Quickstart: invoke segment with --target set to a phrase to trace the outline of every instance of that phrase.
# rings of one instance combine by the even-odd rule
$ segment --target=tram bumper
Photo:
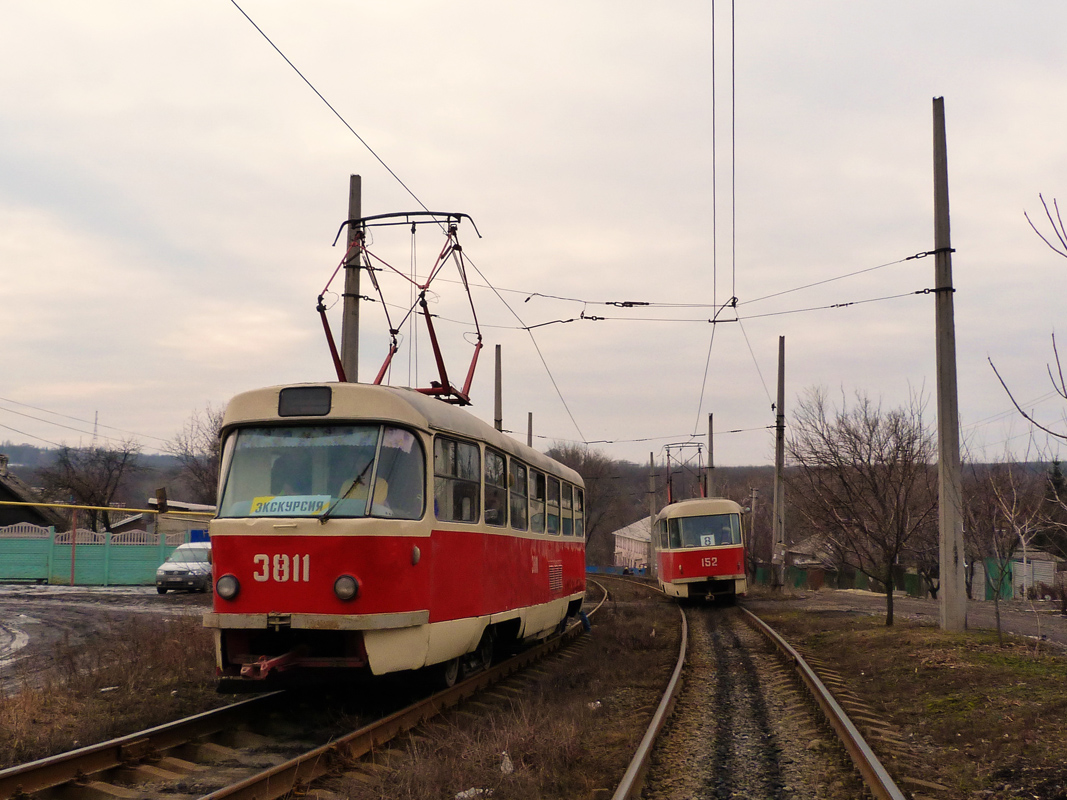
[[[368,668],[376,674],[374,652],[369,653],[368,641],[385,632],[424,630],[429,618],[428,610],[360,615],[250,613],[230,613],[210,612],[204,613],[204,627],[214,629],[217,673],[220,677],[251,684],[264,682],[283,673]]]

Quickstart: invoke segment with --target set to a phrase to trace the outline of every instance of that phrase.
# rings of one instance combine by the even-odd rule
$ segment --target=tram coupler
[[[262,656],[255,662],[242,665],[240,672],[241,678],[251,680],[265,680],[271,672],[282,672],[296,665],[304,654],[301,647],[287,653],[272,657]]]

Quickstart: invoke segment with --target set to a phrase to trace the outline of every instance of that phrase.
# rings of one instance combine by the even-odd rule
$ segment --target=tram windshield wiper
[[[341,501],[346,500],[354,489],[360,485],[364,485],[364,478],[371,467],[374,463],[373,457],[356,478],[351,483],[346,490],[341,493],[336,500],[331,503],[329,507],[318,516],[320,524],[325,524],[331,516],[332,513]],[[370,494],[368,490],[368,503],[371,502]]]

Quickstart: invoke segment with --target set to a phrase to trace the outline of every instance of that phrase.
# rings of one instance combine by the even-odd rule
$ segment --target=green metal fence
[[[179,546],[192,538],[188,532],[161,534],[133,531],[120,534],[102,533],[79,529],[73,546],[70,532],[56,534],[54,529],[22,523],[0,529],[0,582],[33,582],[55,584],[71,584],[80,585],[113,586],[154,584],[156,568]]]

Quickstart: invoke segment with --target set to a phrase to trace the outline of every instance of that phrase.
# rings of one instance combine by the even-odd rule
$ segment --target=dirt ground
[[[159,595],[153,587],[73,587],[15,584],[0,586],[0,695],[16,690],[19,682],[32,675],[46,672],[52,668],[58,645],[75,646],[110,628],[114,623],[135,616],[150,614],[168,616],[197,615],[210,608],[211,594],[175,592]]]
[[[1060,613],[1058,602],[1010,600],[1000,602],[1002,632],[1044,641],[1052,645],[1067,648],[1067,618]],[[794,608],[812,611],[847,608],[884,616],[886,607],[885,595],[859,590],[825,590],[788,592],[781,598]],[[894,614],[897,619],[937,625],[939,618],[939,604],[937,600],[912,598],[899,594],[894,597]],[[967,620],[969,630],[996,630],[994,602],[990,601],[968,601]],[[774,596],[766,592],[755,597],[746,604],[755,612],[761,607],[761,602],[775,602]]]

